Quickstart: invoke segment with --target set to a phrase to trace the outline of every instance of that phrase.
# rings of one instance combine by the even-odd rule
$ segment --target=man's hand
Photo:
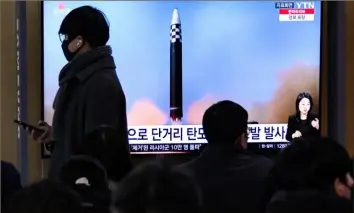
[[[33,140],[34,140],[40,143],[48,143],[50,142],[51,132],[51,126],[47,124],[47,123],[43,121],[39,121],[38,124],[38,128],[42,129],[44,131],[38,131],[38,130],[27,127],[26,130],[31,136]]]

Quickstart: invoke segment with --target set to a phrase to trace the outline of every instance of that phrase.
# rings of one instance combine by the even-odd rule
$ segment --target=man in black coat
[[[213,105],[207,109],[203,117],[203,127],[205,136],[208,142],[207,146],[198,158],[179,167],[191,171],[195,176],[203,191],[204,205],[205,212],[240,213],[258,213],[261,206],[266,183],[266,179],[273,164],[273,162],[267,158],[251,154],[246,151],[247,145],[247,130],[248,112],[241,106],[231,101],[222,101]]]
[[[109,27],[105,15],[97,9],[90,6],[84,6],[72,10],[64,19],[59,30],[59,34],[62,44],[62,50],[68,62],[59,73],[59,89],[56,95],[53,106],[55,111],[52,126],[51,126],[40,120],[39,126],[44,130],[44,133],[36,130],[29,130],[35,140],[45,143],[52,143],[52,157],[49,178],[56,179],[61,166],[73,155],[78,154],[82,154],[82,148],[87,140],[89,135],[99,133],[103,137],[97,137],[98,142],[105,145],[104,151],[110,150],[110,159],[104,159],[105,162],[110,161],[111,168],[107,168],[108,177],[114,181],[119,181],[132,167],[129,153],[127,129],[126,104],[125,96],[116,72],[116,66],[112,55],[112,51],[111,47],[106,45],[109,39]],[[106,135],[106,130],[112,133],[112,129],[116,135],[111,138],[115,141],[107,141]],[[108,156],[104,153],[100,153],[100,156]],[[118,170],[124,170],[117,173]],[[111,155],[115,152],[115,156]]]
[[[275,164],[275,168],[272,172],[272,176],[275,192],[267,206],[267,213],[297,213],[301,212],[322,213],[352,213],[351,193],[354,183],[351,173],[351,161],[347,152],[342,146],[335,141],[328,138],[313,137],[315,138],[303,138],[297,139],[281,152]]]

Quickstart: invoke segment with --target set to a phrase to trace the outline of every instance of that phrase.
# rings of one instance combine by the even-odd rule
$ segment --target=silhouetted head
[[[328,192],[333,192],[342,197],[346,198],[350,198],[353,185],[353,180],[350,173],[351,169],[351,160],[346,150],[339,144],[335,141],[324,137],[314,138],[302,138],[294,140],[290,145],[281,152],[276,162],[274,170],[274,180],[277,185],[279,190],[309,190],[313,189]]]
[[[114,192],[113,201],[113,212],[126,213],[144,213],[148,212],[161,213],[199,213],[202,204],[200,191],[192,176],[184,171],[174,168],[161,161],[154,161],[143,165],[137,168],[120,182],[116,192]]]
[[[296,111],[297,115],[304,114],[302,115],[307,115],[312,110],[313,106],[313,100],[310,94],[306,92],[303,92],[299,94],[296,100]]]
[[[110,205],[110,198],[111,194],[108,187],[108,181],[106,172],[103,166],[96,160],[88,156],[74,156],[67,162],[63,165],[60,171],[59,179],[65,183],[78,193],[82,199],[83,205],[86,211],[94,212],[92,211],[98,211],[101,213],[105,212],[109,212],[108,206]]]
[[[72,187],[76,186],[81,184],[89,186],[93,190],[103,190],[108,189],[108,180],[105,168],[101,164],[101,163],[94,159],[88,156],[74,156],[62,166],[59,175],[59,179],[64,182],[68,185]]]
[[[19,171],[16,169],[14,165],[8,162],[2,161],[1,162],[1,209],[3,213],[5,210],[9,200],[13,194],[22,189],[21,179]]]
[[[93,7],[89,6],[82,6],[74,9],[68,14],[66,16],[62,22],[59,30],[59,34],[62,45],[63,52],[67,60],[70,61],[74,58],[75,55],[86,52],[94,48],[106,45],[109,39],[109,25],[106,18],[105,14],[101,11]]]
[[[17,193],[13,198],[9,207],[8,212],[15,213],[44,213],[48,212],[53,213],[82,213],[81,200],[78,195],[65,184],[61,182],[57,182],[46,180],[44,180],[26,187]]]
[[[243,107],[238,104],[228,100],[224,100],[214,104],[206,110],[204,114],[202,123],[205,136],[207,140],[210,145],[227,144],[235,144],[244,148],[246,148],[247,144],[247,133],[248,127],[247,123],[248,119],[248,113]]]

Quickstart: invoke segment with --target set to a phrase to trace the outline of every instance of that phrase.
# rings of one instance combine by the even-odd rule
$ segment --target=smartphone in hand
[[[14,123],[16,123],[16,124],[21,126],[25,129],[33,130],[37,131],[41,134],[42,134],[46,131],[38,127],[27,123],[16,119],[15,118]]]

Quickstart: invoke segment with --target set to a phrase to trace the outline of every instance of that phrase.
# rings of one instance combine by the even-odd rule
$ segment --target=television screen
[[[171,1],[148,1],[144,2],[126,1],[76,1],[58,2],[44,1],[43,6],[43,15],[44,119],[50,124],[54,113],[52,106],[58,87],[58,73],[67,62],[62,52],[58,31],[63,18],[73,9],[85,5],[90,5],[104,12],[110,24],[110,38],[108,44],[112,47],[118,75],[126,95],[130,145],[132,154],[162,154],[198,152],[206,142],[201,124],[203,114],[210,105],[224,99],[232,100],[244,106],[249,111],[249,148],[276,149],[285,147],[288,143],[285,138],[288,116],[296,112],[295,99],[300,92],[309,92],[314,99],[314,111],[318,112],[319,96],[321,14],[321,2],[288,2],[197,1],[193,2]],[[176,7],[179,15],[181,33],[179,39],[181,60],[174,61],[170,47],[174,45],[171,19]],[[178,67],[177,73],[181,78],[179,84],[170,72],[170,65]],[[171,113],[177,107],[179,111]]]

